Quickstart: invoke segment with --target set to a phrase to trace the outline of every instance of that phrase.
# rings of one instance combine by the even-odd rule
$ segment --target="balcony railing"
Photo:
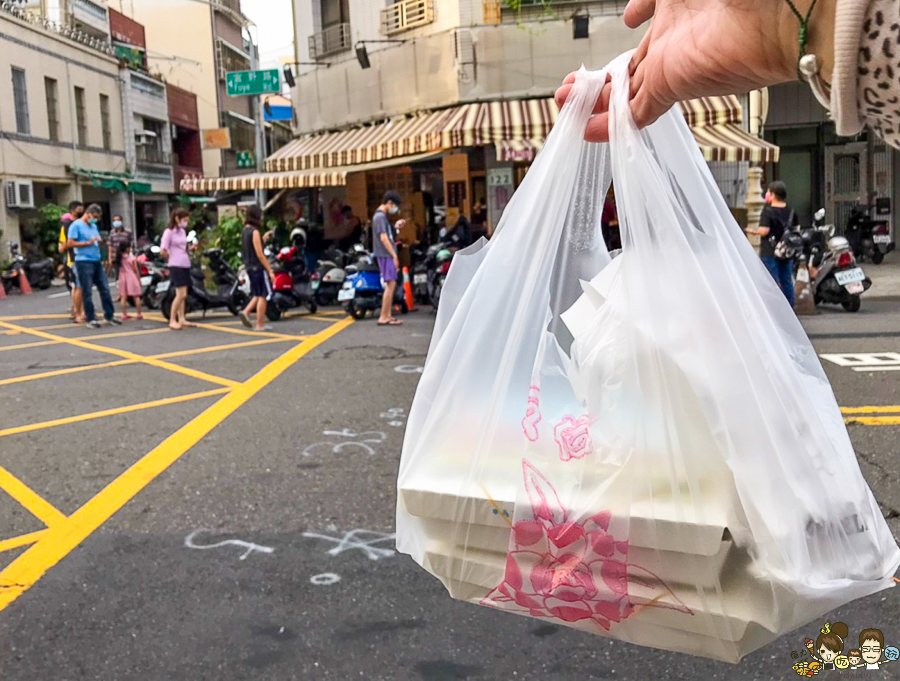
[[[138,163],[144,163],[166,165],[172,165],[172,155],[155,147],[147,145],[138,145],[136,148],[136,159]]]
[[[434,22],[434,9],[433,0],[401,0],[381,10],[381,27],[383,35],[391,35]]]
[[[351,48],[351,35],[349,23],[339,23],[309,37],[309,57],[314,60],[324,56],[348,50]]]
[[[230,12],[237,17],[242,17],[242,14],[240,4],[240,0],[211,0],[214,7]]]
[[[519,0],[515,3],[501,3],[502,22],[513,22],[551,20],[571,16],[573,9],[585,8],[591,17],[598,16],[619,16],[623,14],[629,0],[589,0],[585,2],[581,0]]]

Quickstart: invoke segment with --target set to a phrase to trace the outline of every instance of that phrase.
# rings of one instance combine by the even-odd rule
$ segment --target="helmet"
[[[298,239],[301,239],[304,244],[306,243],[307,235],[306,230],[300,227],[296,227],[291,231],[290,236],[291,241],[294,242]]]

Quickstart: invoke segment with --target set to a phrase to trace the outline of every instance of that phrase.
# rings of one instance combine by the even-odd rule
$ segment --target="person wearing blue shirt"
[[[101,240],[98,227],[99,221],[102,215],[102,208],[96,204],[91,204],[82,217],[72,222],[68,231],[68,247],[75,250],[74,265],[77,271],[78,280],[83,292],[83,304],[88,328],[99,328],[100,324],[95,317],[95,310],[92,297],[92,288],[95,284],[100,295],[106,321],[110,324],[119,325],[120,321],[114,317],[114,307],[107,278],[102,264],[99,244]]]

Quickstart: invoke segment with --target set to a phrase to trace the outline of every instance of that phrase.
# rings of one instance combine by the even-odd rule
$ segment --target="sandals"
[[[398,326],[403,325],[403,321],[396,319],[391,319],[390,321],[384,322],[379,321],[378,324],[380,326]]]

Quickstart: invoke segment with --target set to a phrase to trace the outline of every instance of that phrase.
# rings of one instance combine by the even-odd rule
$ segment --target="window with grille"
[[[255,129],[254,125],[232,115],[225,115],[225,121],[226,127],[230,130],[231,148],[236,151],[246,151],[255,150],[256,146]]]
[[[109,96],[102,94],[99,96],[100,100],[101,124],[103,149],[107,150],[111,150],[111,132]]]
[[[249,56],[241,50],[220,38],[218,42],[219,46],[218,54],[219,60],[219,78],[223,80],[228,72],[245,71],[250,69],[250,60]]]
[[[59,105],[58,84],[55,79],[45,77],[45,92],[48,126],[48,133],[50,141],[59,141]]]
[[[13,92],[15,109],[17,132],[24,134],[30,134],[30,122],[27,98],[26,77],[24,69],[12,67],[12,72]]]
[[[77,140],[78,146],[87,147],[87,127],[86,116],[85,89],[78,87],[74,88],[76,114]]]

